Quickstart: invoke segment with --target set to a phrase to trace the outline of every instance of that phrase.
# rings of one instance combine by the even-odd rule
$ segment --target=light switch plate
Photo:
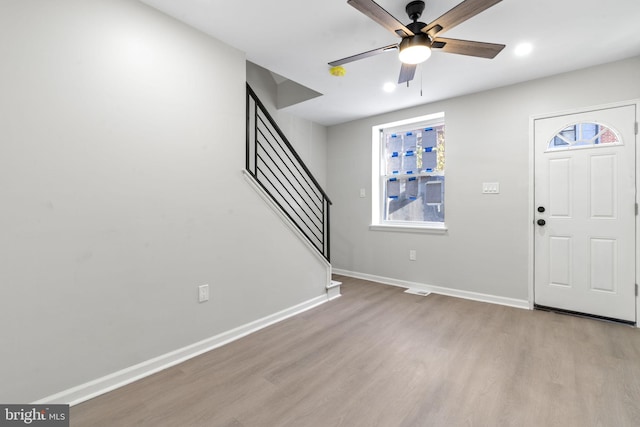
[[[482,184],[482,193],[485,194],[497,194],[500,192],[499,189],[499,183],[497,182],[486,182]]]

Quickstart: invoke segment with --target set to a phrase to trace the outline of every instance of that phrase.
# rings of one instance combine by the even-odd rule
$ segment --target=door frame
[[[529,157],[528,161],[529,171],[528,206],[528,299],[529,310],[534,308],[534,297],[535,227],[534,223],[535,217],[534,191],[535,177],[535,121],[537,120],[572,114],[582,113],[597,110],[633,105],[635,106],[636,115],[635,120],[636,124],[635,141],[636,146],[635,155],[635,170],[636,188],[635,203],[639,204],[640,180],[640,153],[638,129],[638,124],[640,121],[640,99],[631,99],[633,100],[623,101],[580,108],[576,108],[549,113],[533,115],[529,117]],[[638,284],[640,276],[640,215],[636,215],[636,228],[635,243],[636,249],[635,272],[635,280]],[[640,328],[640,297],[636,294],[636,327]]]

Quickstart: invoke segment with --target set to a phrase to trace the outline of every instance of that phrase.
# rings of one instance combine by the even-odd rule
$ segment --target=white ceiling
[[[397,53],[393,51],[345,65],[347,73],[344,77],[335,77],[329,74],[328,62],[398,42],[400,39],[342,0],[245,0],[237,2],[226,0],[140,0],[246,53],[248,60],[324,95],[286,108],[287,112],[327,125],[334,124],[412,106],[640,55],[640,0],[505,0],[447,32],[443,37],[507,44],[506,48],[493,60],[443,53],[436,50],[428,61],[420,65],[410,86],[401,85],[392,93],[382,92],[384,82],[397,82],[400,66]],[[426,0],[426,9],[420,21],[428,23],[458,4],[461,0]],[[403,8],[410,0],[376,0],[380,5],[405,24],[410,22]],[[517,57],[513,50],[521,42],[533,43],[534,51],[527,57]]]

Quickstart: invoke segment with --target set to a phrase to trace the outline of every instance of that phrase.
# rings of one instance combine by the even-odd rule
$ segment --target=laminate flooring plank
[[[71,425],[75,427],[184,426],[242,427],[477,426],[640,426],[640,330],[621,325],[546,312],[524,310],[433,294],[426,297],[406,294],[403,289],[338,275],[342,285],[342,297],[139,381],[71,408]]]

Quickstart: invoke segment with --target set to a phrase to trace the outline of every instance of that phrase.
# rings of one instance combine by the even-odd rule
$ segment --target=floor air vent
[[[426,291],[422,290],[409,288],[409,289],[406,290],[405,293],[422,296],[426,296],[430,295],[431,292]]]

